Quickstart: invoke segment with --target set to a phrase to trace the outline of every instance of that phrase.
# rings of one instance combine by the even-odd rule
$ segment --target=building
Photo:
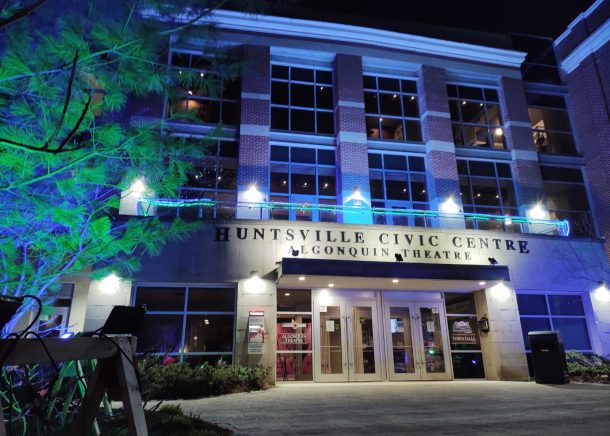
[[[222,95],[213,98],[185,88],[181,99],[159,103],[147,116],[194,111],[202,123],[173,123],[176,134],[204,135],[220,120],[232,136],[221,140],[185,189],[182,203],[142,197],[142,188],[126,192],[121,211],[125,214],[155,213],[204,220],[203,229],[184,243],[170,245],[161,256],[147,260],[132,280],[109,279],[73,284],[68,324],[89,330],[99,327],[113,304],[145,304],[149,314],[138,344],[141,351],[152,349],[192,363],[225,361],[247,365],[274,365],[277,380],[351,381],[382,380],[446,380],[456,378],[528,380],[528,331],[553,329],[561,331],[567,350],[610,354],[610,294],[604,284],[610,282],[609,262],[610,200],[609,185],[610,1],[598,1],[578,17],[556,41],[513,35],[509,45],[465,42],[346,24],[219,11],[216,16],[222,41],[235,47],[249,63],[239,83],[225,83]],[[173,45],[170,61],[176,68],[193,69],[205,75],[196,40]],[[527,54],[518,48],[527,42],[533,49]]]

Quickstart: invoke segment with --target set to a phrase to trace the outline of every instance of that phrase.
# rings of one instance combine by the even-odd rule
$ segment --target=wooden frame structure
[[[122,400],[125,415],[130,435],[148,436],[143,407],[135,368],[127,357],[134,359],[137,338],[129,336],[115,336],[110,340],[103,338],[84,337],[64,339],[56,338],[48,338],[42,339],[55,361],[82,360],[97,359],[98,363],[90,379],[83,403],[70,428],[69,435],[88,435],[100,406],[104,393],[109,386],[118,385]],[[5,366],[41,363],[51,363],[39,339],[20,339],[15,345],[15,340],[3,338],[0,342],[0,356],[4,355],[10,348],[15,347],[4,362]],[[0,422],[0,436],[6,436],[4,418]]]

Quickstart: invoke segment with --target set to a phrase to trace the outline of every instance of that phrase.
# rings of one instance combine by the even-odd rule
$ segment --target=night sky
[[[510,32],[534,34],[544,36],[557,37],[564,31],[569,23],[592,4],[594,0],[465,0],[444,1],[426,0],[421,1],[405,0],[297,0],[293,2],[301,6],[315,9],[342,12],[360,16],[396,19],[412,22],[438,25],[505,34]]]

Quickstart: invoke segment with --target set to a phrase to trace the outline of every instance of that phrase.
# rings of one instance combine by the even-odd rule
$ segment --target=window
[[[210,124],[239,125],[239,110],[240,84],[238,79],[230,79],[222,78],[210,72],[211,65],[208,59],[203,56],[177,51],[171,53],[171,66],[177,71],[180,83],[177,87],[171,90],[168,115],[169,118],[195,121]]]
[[[277,380],[286,381],[313,381],[312,323],[311,290],[306,290],[277,289],[277,340],[276,373]]]
[[[272,145],[270,159],[270,202],[287,203],[336,205],[335,149],[331,147],[313,147]],[[334,212],[315,210],[306,207],[298,210],[278,208],[270,210],[272,219],[294,220],[301,221],[313,221],[336,222],[337,218]]]
[[[489,214],[508,217],[504,222],[494,221],[474,220],[466,219],[466,226],[470,229],[520,231],[520,225],[511,223],[510,216],[518,216],[518,212],[510,165],[506,163],[471,160],[457,160],[458,172],[460,180],[460,194],[465,213]]]
[[[454,376],[456,379],[463,378],[485,378],[483,358],[474,297],[473,293],[444,293],[445,302]]]
[[[369,155],[369,172],[372,207],[391,209],[412,209],[429,210],[424,157],[420,156],[402,154],[378,153],[371,153]],[[409,226],[429,226],[426,217],[387,214],[383,215],[374,214],[374,220],[376,224],[400,225]]]
[[[557,331],[561,333],[566,351],[570,350],[582,352],[592,352],[590,338],[585,314],[581,296],[573,294],[539,294],[517,293],[517,299],[524,342],[528,357],[528,364],[530,368],[530,374],[534,376],[531,361],[531,348],[528,336],[529,331]]]
[[[577,154],[564,97],[561,95],[555,95],[535,93],[527,93],[528,110],[532,128],[533,140],[536,145],[537,151],[559,154]]]
[[[284,130],[298,132],[329,134],[334,133],[332,71],[296,67],[292,66],[272,65],[271,118],[271,128],[277,130]]]
[[[181,361],[186,361],[196,364],[207,362],[216,363],[220,360],[231,363],[233,353],[235,306],[235,288],[195,285],[191,286],[136,286],[134,305],[146,305],[147,313],[144,325],[138,335],[138,352],[172,356]]]
[[[560,74],[554,52],[553,39],[544,37],[518,34],[510,34],[513,48],[518,51],[522,51],[527,53],[525,60],[521,67],[522,76],[525,81],[552,84],[561,84]]]
[[[368,138],[377,139],[413,142],[422,142],[418,99],[417,95],[416,82],[412,80],[403,80],[392,78],[368,76],[364,76],[364,92],[367,134]]]
[[[541,171],[547,207],[549,211],[551,219],[566,220],[570,223],[571,234],[577,236],[595,236],[596,233],[589,205],[587,192],[582,175],[581,169],[577,168],[562,167],[540,166]]]
[[[502,123],[502,117],[497,90],[454,85],[447,86],[454,141],[456,145],[483,147],[492,147],[498,149],[506,148]]]
[[[216,207],[196,207],[170,208],[166,210],[158,206],[157,214],[162,216],[172,214],[185,219],[202,219],[208,221],[228,221],[234,218],[234,206],[236,202],[236,187],[238,155],[238,145],[237,141],[217,140],[212,140],[206,153],[207,157],[200,162],[194,164],[192,170],[188,175],[188,181],[181,190],[180,197],[184,199],[207,199],[220,202]]]

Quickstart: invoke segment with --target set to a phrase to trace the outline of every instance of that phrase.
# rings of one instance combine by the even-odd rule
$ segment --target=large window
[[[317,204],[336,205],[335,151],[333,147],[312,147],[272,145],[270,159],[270,198],[272,202],[308,204]],[[276,208],[271,210],[271,219],[278,219],[304,221],[318,221],[333,222],[337,221],[336,213],[306,208],[294,209]]]
[[[447,86],[454,141],[456,145],[483,147],[490,147],[498,149],[506,148],[502,123],[502,118],[498,95],[496,89],[486,89],[475,87],[452,85]]]
[[[368,138],[413,142],[418,142],[422,141],[416,82],[412,80],[401,80],[393,78],[364,76],[364,92],[367,134]]]
[[[460,194],[465,213],[476,213],[503,216],[507,217],[504,222],[479,220],[466,220],[467,228],[491,230],[520,231],[520,227],[510,221],[510,216],[517,216],[518,212],[510,165],[506,163],[472,160],[460,160],[457,163],[460,182]]]
[[[278,381],[313,381],[312,320],[311,297],[311,290],[304,290],[278,289],[277,294],[277,339],[276,376]]]
[[[218,205],[214,207],[189,207],[164,209],[159,207],[157,213],[162,216],[172,214],[187,219],[200,219],[208,221],[227,221],[233,219],[235,212],[238,151],[238,145],[237,141],[218,140],[210,142],[209,147],[206,151],[207,157],[200,162],[194,164],[192,171],[188,175],[188,180],[185,186],[181,189],[180,197],[184,199],[206,199],[218,201]]]
[[[454,376],[456,379],[463,378],[484,378],[485,376],[481,346],[474,295],[471,293],[444,293],[444,297],[445,301]]]
[[[513,48],[518,51],[526,52],[527,55],[521,67],[522,76],[525,81],[550,84],[561,84],[561,80],[554,52],[554,43],[553,38],[519,34],[510,34]]]
[[[332,71],[316,69],[310,69],[291,66],[272,65],[271,119],[271,129],[311,133],[330,134],[334,133]]]
[[[369,172],[372,207],[392,209],[410,209],[429,210],[424,158],[420,156],[407,155],[403,154],[376,153],[370,152],[369,157]],[[412,226],[427,226],[426,218],[413,216],[385,214],[374,216],[375,223],[382,224]]]
[[[206,57],[186,52],[173,51],[171,55],[171,64],[179,78],[179,86],[171,90],[168,108],[168,117],[193,121],[197,121],[207,124],[215,124],[222,123],[228,125],[239,125],[239,108],[240,86],[239,79],[232,80],[224,79],[210,72],[211,66],[209,61]]]
[[[190,286],[138,286],[136,286],[134,305],[145,305],[147,310],[145,323],[138,335],[138,352],[172,356],[178,360],[198,364],[205,362],[216,363],[221,360],[230,363],[232,362],[234,338],[235,301],[235,288],[196,285]]]
[[[533,132],[533,139],[539,152],[546,152],[558,154],[577,154],[565,101],[563,95],[556,95],[536,93],[530,93],[526,94],[528,105],[528,110]]]
[[[595,236],[595,229],[589,205],[587,191],[584,182],[581,170],[577,168],[546,166],[541,166],[541,171],[547,206],[551,219],[563,220],[564,219],[569,221],[572,235],[581,236]]]
[[[565,349],[583,352],[592,352],[591,343],[585,313],[581,296],[572,294],[532,294],[518,292],[517,299],[524,342],[528,357],[528,364],[532,375],[533,371],[531,363],[531,347],[528,336],[529,331],[559,331],[562,336]]]

